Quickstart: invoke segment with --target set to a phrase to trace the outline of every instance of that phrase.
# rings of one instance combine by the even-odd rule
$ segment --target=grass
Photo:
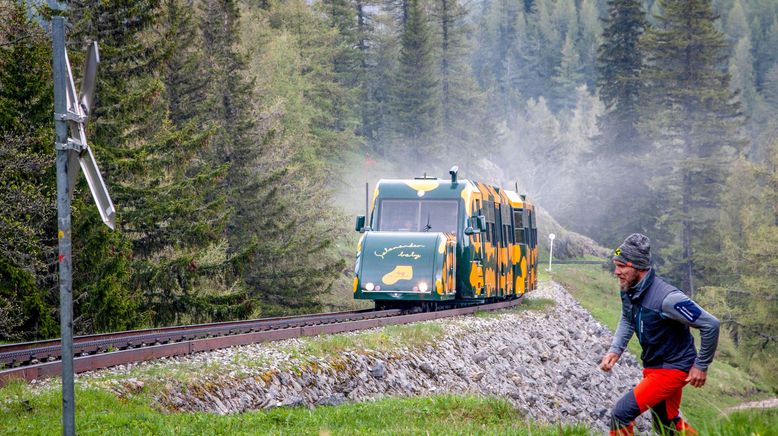
[[[329,407],[307,408],[286,408],[224,416],[205,413],[180,413],[166,414],[149,407],[147,398],[120,399],[109,393],[92,389],[77,389],[76,411],[77,433],[82,434],[162,435],[173,434],[255,434],[293,435],[408,434],[441,435],[446,434],[585,435],[590,433],[584,426],[549,426],[529,422],[506,401],[501,399],[469,396],[443,396],[391,399]],[[25,396],[26,388],[16,385],[3,389],[4,398],[0,401],[0,434],[48,435],[61,433],[60,395],[56,392],[50,392],[30,398]]]
[[[683,408],[684,413],[692,423],[706,423],[717,422],[724,414],[724,409],[741,403],[770,397],[770,389],[765,383],[740,370],[718,356],[709,369],[707,384],[701,390],[690,387],[684,389]],[[557,265],[549,277],[561,284],[597,319],[614,331],[621,314],[621,305],[617,281],[611,274],[597,265]],[[638,357],[641,350],[636,338],[632,337],[628,349]],[[772,422],[776,424],[775,415],[771,415]]]
[[[147,393],[128,398],[119,398],[106,391],[76,387],[76,415],[77,433],[86,435],[99,434],[143,435],[206,434],[342,435],[363,434],[391,435],[395,434],[424,435],[588,435],[592,433],[587,427],[538,424],[527,419],[504,399],[489,397],[444,395],[424,397],[389,399],[314,408],[282,408],[224,416],[207,413],[164,413],[154,409]],[[22,383],[14,383],[0,390],[0,434],[47,435],[61,433],[61,398],[58,391],[54,390],[32,394],[30,388]],[[778,427],[778,409],[740,411],[697,425],[702,434],[719,436],[732,435],[776,435]]]
[[[778,409],[752,409],[745,411],[738,411],[720,419],[711,424],[703,424],[696,426],[701,434],[713,436],[747,435],[756,436],[773,436],[778,435]]]
[[[433,344],[445,335],[445,329],[440,323],[426,322],[401,325],[391,325],[375,330],[347,335],[326,335],[309,338],[302,338],[302,346],[292,351],[293,355],[332,358],[347,350],[368,350],[390,352],[402,348],[421,348]]]

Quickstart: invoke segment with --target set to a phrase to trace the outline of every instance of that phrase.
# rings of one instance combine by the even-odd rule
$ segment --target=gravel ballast
[[[308,356],[303,353],[304,341],[297,339],[238,347],[193,355],[123,366],[78,376],[78,383],[110,389],[122,396],[133,395],[150,382],[161,384],[156,400],[158,407],[168,411],[202,411],[226,414],[276,407],[335,405],[393,396],[429,395],[443,393],[488,395],[504,397],[526,416],[539,421],[586,424],[597,430],[606,430],[610,406],[641,377],[641,369],[634,356],[626,352],[610,373],[601,372],[598,365],[612,338],[610,330],[598,322],[557,283],[547,282],[528,295],[527,299],[550,299],[557,303],[540,310],[510,310],[490,316],[465,316],[433,321],[444,329],[443,337],[433,345],[411,348],[402,346],[386,351],[364,349],[344,351],[333,356]],[[637,428],[647,429],[647,421],[642,418]],[[188,376],[180,377],[182,367]]]

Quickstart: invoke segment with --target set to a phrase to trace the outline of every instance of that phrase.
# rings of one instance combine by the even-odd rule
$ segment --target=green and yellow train
[[[420,306],[426,310],[434,310],[441,305],[474,304],[518,297],[537,287],[538,258],[535,206],[516,192],[468,180],[457,180],[457,167],[450,170],[451,180],[424,177],[410,180],[380,180],[375,188],[368,220],[365,216],[357,216],[356,230],[364,233],[358,243],[353,289],[355,298],[374,300],[377,308]]]

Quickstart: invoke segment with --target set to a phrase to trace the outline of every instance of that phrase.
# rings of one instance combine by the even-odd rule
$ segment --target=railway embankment
[[[610,374],[598,370],[598,364],[612,333],[596,320],[557,283],[543,283],[527,302],[552,300],[553,304],[534,304],[539,310],[508,310],[501,313],[459,317],[429,322],[419,330],[436,332],[425,340],[385,347],[348,346],[350,337],[368,334],[381,338],[381,331],[344,334],[343,341],[323,342],[317,352],[311,353],[310,340],[293,340],[231,348],[189,356],[120,367],[80,376],[79,383],[107,388],[122,396],[130,396],[154,386],[154,397],[158,407],[168,411],[204,411],[225,414],[287,406],[315,406],[365,401],[391,396],[430,395],[444,393],[490,395],[506,398],[526,417],[546,422],[583,423],[599,429],[605,427],[609,404],[640,377],[640,368],[634,356],[626,354]],[[326,350],[327,345],[339,345],[337,350]]]

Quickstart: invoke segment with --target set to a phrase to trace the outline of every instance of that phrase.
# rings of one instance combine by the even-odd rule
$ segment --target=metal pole
[[[58,145],[56,163],[58,218],[59,263],[60,308],[62,351],[62,411],[63,435],[70,436],[75,435],[74,396],[73,330],[71,235],[71,206],[68,177],[69,151]],[[53,17],[53,66],[54,88],[54,113],[63,115],[67,112],[66,89],[67,74],[65,64],[65,17]],[[68,144],[68,122],[60,117],[55,117],[56,144]]]
[[[549,261],[549,265],[548,270],[550,273],[552,269],[553,247],[553,244],[555,237],[553,233],[549,235],[550,243]]]

